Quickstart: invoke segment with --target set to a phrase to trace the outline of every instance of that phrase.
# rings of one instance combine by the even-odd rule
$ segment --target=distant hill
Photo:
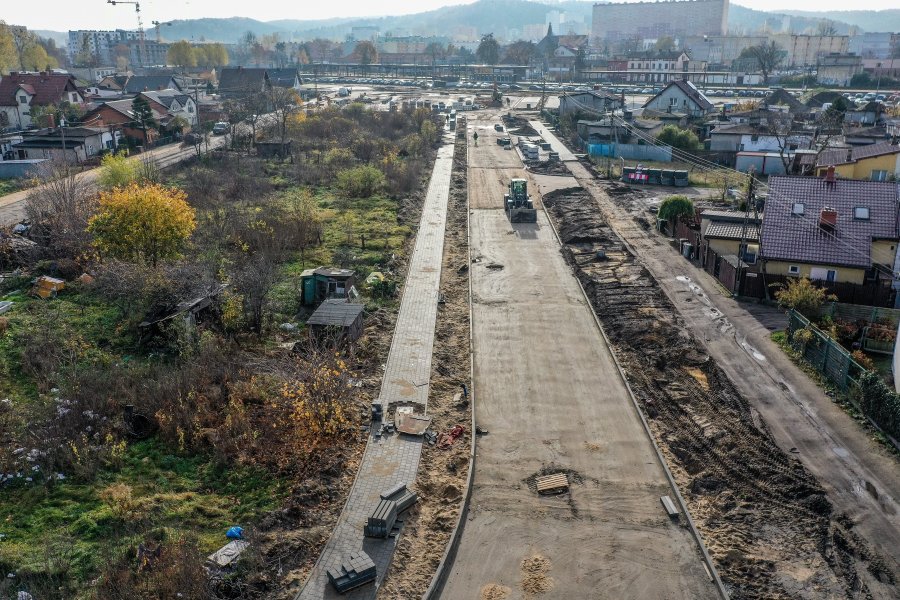
[[[163,26],[160,31],[164,40],[218,41],[235,44],[248,30],[257,35],[277,34],[283,39],[301,40],[321,37],[344,40],[353,26],[377,26],[382,33],[401,32],[417,35],[450,36],[457,27],[474,27],[479,34],[490,33],[503,37],[520,32],[525,25],[544,24],[546,13],[551,10],[566,12],[569,17],[582,17],[587,24],[591,21],[593,2],[570,0],[550,5],[531,0],[479,0],[471,4],[452,6],[410,15],[360,18],[337,18],[321,20],[306,20],[288,19],[266,22],[244,17],[210,18],[173,21],[171,26]],[[830,11],[816,12],[786,11],[771,13],[732,4],[729,11],[729,30],[735,33],[751,33],[767,29],[779,31],[786,22],[792,31],[799,33],[815,31],[823,19],[828,19],[839,33],[848,34],[853,26],[865,31],[900,31],[900,10],[870,11]],[[41,30],[40,35],[65,43],[66,33]],[[148,39],[155,39],[155,31],[151,26],[147,31]]]

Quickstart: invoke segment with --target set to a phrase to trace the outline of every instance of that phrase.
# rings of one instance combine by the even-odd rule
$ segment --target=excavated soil
[[[466,432],[447,450],[426,443],[423,447],[417,479],[413,487],[421,499],[404,518],[405,522],[388,576],[378,593],[378,598],[406,599],[422,597],[432,580],[458,520],[468,473],[468,462],[472,440],[470,402],[462,394],[462,385],[471,391],[469,348],[470,321],[468,288],[467,169],[465,121],[458,125],[448,209],[440,289],[444,302],[439,306],[434,344],[428,414],[433,418],[431,430],[439,434],[448,431],[456,425],[462,425]],[[487,598],[505,598],[494,589]]]
[[[596,204],[582,188],[575,188],[546,194],[543,198],[564,242],[563,253],[585,289],[618,358],[721,575],[733,599],[854,598],[895,598],[900,592],[894,585],[895,577],[866,542],[854,533],[851,520],[834,512],[820,484],[800,463],[777,446],[764,424],[720,368],[685,327],[676,310],[649,272],[641,265],[606,224]]]
[[[538,135],[538,133],[529,123],[527,119],[516,116],[511,116],[507,114],[501,117],[503,123],[508,133],[521,136],[527,136]]]

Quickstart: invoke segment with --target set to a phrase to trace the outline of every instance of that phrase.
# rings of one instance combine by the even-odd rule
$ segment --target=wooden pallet
[[[537,490],[539,494],[558,494],[567,491],[569,486],[567,475],[564,473],[558,473],[536,478]]]

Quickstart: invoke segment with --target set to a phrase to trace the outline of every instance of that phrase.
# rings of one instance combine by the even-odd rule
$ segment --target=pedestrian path
[[[421,450],[422,439],[394,434],[377,437],[371,432],[367,446],[349,497],[336,526],[297,600],[318,600],[326,598],[372,599],[385,576],[396,545],[396,539],[363,538],[363,527],[378,502],[381,493],[399,483],[410,485],[415,481]],[[425,406],[428,397],[434,334],[436,321],[444,238],[454,146],[450,143],[439,150],[427,193],[412,255],[378,402],[386,409],[391,402],[410,402]],[[361,549],[366,552],[376,564],[377,578],[375,585],[366,585],[341,595],[336,593],[327,580],[327,570],[340,565],[346,555]]]
[[[573,153],[550,131],[549,126],[539,121],[529,121],[529,125],[539,132],[546,142],[550,143],[553,151],[558,152],[561,162],[565,162],[576,161],[577,159]]]

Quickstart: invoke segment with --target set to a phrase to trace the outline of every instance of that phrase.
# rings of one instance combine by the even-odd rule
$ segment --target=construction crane
[[[161,38],[160,27],[161,25],[172,26],[172,22],[160,22],[154,19],[151,23],[154,25],[156,34],[157,43],[161,43]]]
[[[140,11],[140,3],[136,1],[120,0],[107,0],[107,3],[112,5],[125,4],[131,4],[135,6],[137,18],[139,39],[140,55],[139,66],[144,66],[144,62],[146,57],[145,44],[145,37],[141,14]]]

